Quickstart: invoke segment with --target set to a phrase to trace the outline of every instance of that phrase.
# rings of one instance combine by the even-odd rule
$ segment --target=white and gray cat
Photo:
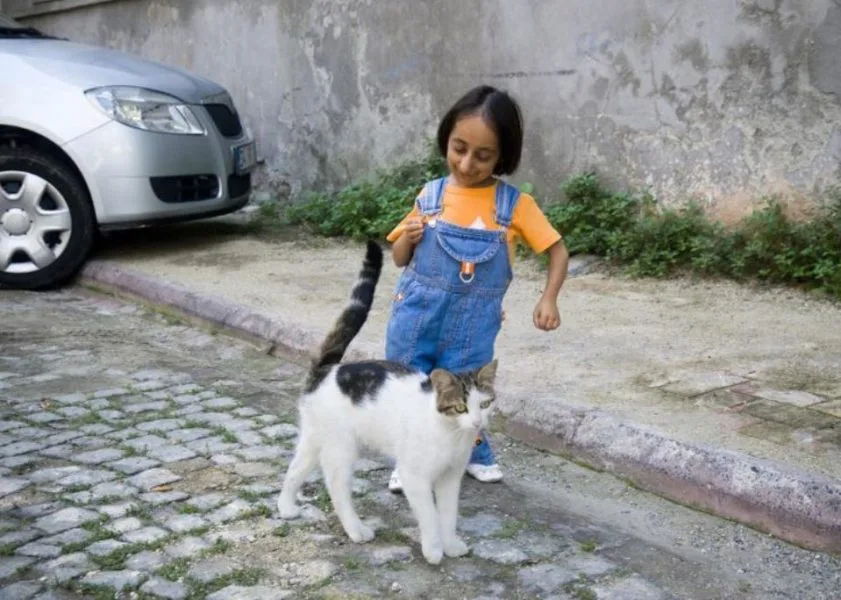
[[[469,547],[457,536],[456,529],[461,482],[478,430],[486,426],[489,410],[494,399],[496,360],[475,372],[456,375],[439,368],[428,375],[385,361],[341,362],[347,347],[367,320],[382,267],[383,251],[377,243],[369,242],[365,260],[349,304],[324,342],[318,356],[313,362],[299,406],[300,434],[295,455],[288,469],[278,502],[280,517],[294,520],[302,510],[296,503],[297,494],[307,477],[319,464],[337,516],[350,539],[360,544],[372,540],[375,533],[361,521],[352,504],[353,466],[362,445],[395,459],[403,482],[404,492],[419,524],[423,555],[430,564],[439,564],[443,556],[458,557],[469,553]]]

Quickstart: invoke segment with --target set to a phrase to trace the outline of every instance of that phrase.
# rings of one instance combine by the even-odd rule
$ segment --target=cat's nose
[[[481,426],[481,419],[474,418],[472,421],[472,426],[477,429],[479,429]]]

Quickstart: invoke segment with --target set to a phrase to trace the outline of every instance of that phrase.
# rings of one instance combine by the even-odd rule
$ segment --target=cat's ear
[[[434,369],[430,375],[430,379],[435,390],[437,399],[437,407],[440,412],[445,412],[453,408],[459,403],[463,403],[462,390],[457,378],[451,373],[443,369]]]
[[[478,371],[477,380],[478,387],[485,389],[491,389],[493,388],[497,372],[498,360],[494,359],[488,364],[483,367]]]

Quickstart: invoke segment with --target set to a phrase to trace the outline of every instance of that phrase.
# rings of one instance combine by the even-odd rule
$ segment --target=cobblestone
[[[303,506],[301,518],[287,523],[276,518],[277,492],[299,428],[295,427],[295,398],[276,391],[297,389],[303,370],[289,367],[290,381],[277,382],[278,362],[232,339],[194,336],[189,328],[168,326],[150,317],[100,315],[103,301],[114,315],[116,301],[79,299],[65,327],[45,296],[30,296],[48,316],[37,319],[71,333],[51,335],[48,343],[26,331],[19,336],[36,342],[14,343],[2,353],[18,357],[13,368],[0,357],[0,371],[21,374],[0,379],[14,402],[0,405],[0,498],[7,507],[0,519],[0,544],[9,555],[0,557],[0,594],[41,594],[40,600],[68,600],[76,595],[59,588],[90,585],[107,587],[115,597],[185,598],[205,584],[211,589],[208,600],[270,600],[289,597],[389,597],[472,598],[555,597],[662,598],[661,579],[689,597],[712,597],[708,584],[727,571],[687,559],[680,549],[666,550],[609,529],[602,530],[558,510],[547,517],[516,489],[525,479],[537,495],[554,484],[545,465],[563,463],[564,492],[552,502],[535,501],[535,505],[564,505],[571,491],[595,474],[566,482],[576,467],[534,453],[522,460],[508,445],[497,444],[509,484],[485,487],[467,479],[463,491],[464,514],[458,524],[473,553],[460,559],[445,558],[441,568],[431,569],[421,560],[416,528],[404,498],[387,492],[388,461],[364,458],[357,461],[354,489],[358,511],[378,535],[370,545],[349,544],[333,515],[318,473],[311,477],[304,492],[316,500]],[[815,585],[810,573],[839,573],[838,563],[825,558],[797,574],[798,585]],[[743,542],[721,548],[769,545],[767,537],[739,529]],[[738,582],[714,588],[720,597],[740,597]],[[579,551],[580,540],[596,535],[601,539],[592,552]],[[766,586],[744,600],[773,597]],[[0,296],[0,322],[9,307]],[[529,475],[518,480],[516,460]],[[685,547],[708,549],[693,538]],[[671,521],[659,514],[644,523]],[[36,426],[23,422],[33,414],[40,421]],[[204,344],[198,353],[185,339]],[[89,422],[104,414],[111,422]],[[47,363],[36,356],[59,356]],[[626,556],[645,556],[645,561],[628,560]],[[597,507],[606,494],[600,487]],[[803,600],[821,597],[802,593]]]

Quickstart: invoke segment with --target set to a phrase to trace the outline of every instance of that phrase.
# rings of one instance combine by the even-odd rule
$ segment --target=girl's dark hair
[[[494,130],[499,140],[500,159],[494,169],[494,175],[509,175],[515,172],[519,165],[522,151],[523,135],[522,119],[519,107],[515,100],[506,93],[491,86],[483,85],[472,89],[456,102],[443,118],[437,131],[437,142],[441,154],[446,157],[449,139],[457,121],[467,115],[480,114]]]

